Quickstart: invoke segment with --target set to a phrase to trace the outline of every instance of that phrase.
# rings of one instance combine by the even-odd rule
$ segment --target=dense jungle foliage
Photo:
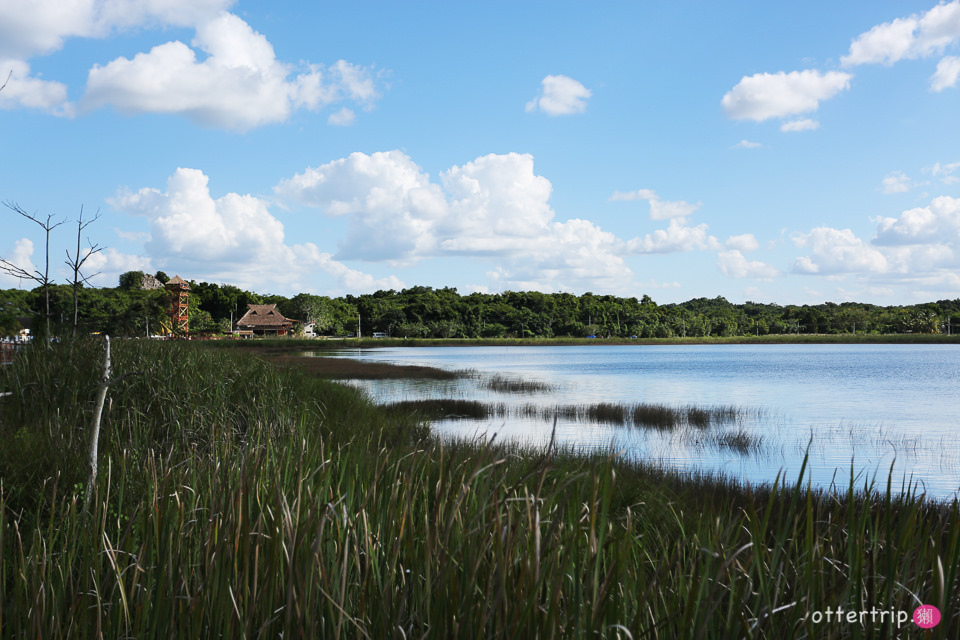
[[[332,298],[304,293],[291,297],[258,294],[230,285],[191,281],[191,333],[225,333],[245,313],[248,304],[275,304],[286,317],[314,324],[318,335],[344,336],[356,333],[359,315],[361,335],[368,336],[376,332],[399,338],[468,338],[633,337],[646,338],[810,334],[850,334],[955,333],[960,322],[960,299],[890,307],[851,302],[785,306],[752,302],[733,304],[722,297],[693,299],[683,303],[659,305],[647,295],[626,298],[609,295],[528,292],[476,293],[462,295],[454,288],[435,289],[423,286]],[[164,333],[168,300],[165,290],[142,290],[143,273],[134,270],[123,274],[117,288],[79,288],[79,331],[124,336]],[[0,335],[11,335],[28,323],[35,335],[43,330],[44,298],[42,286],[29,291],[18,289],[0,290]],[[73,286],[53,284],[50,288],[52,324],[59,334],[73,327]],[[158,271],[157,276],[163,282],[167,275]]]

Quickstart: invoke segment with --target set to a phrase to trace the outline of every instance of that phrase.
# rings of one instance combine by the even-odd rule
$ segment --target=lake
[[[722,474],[753,483],[772,482],[781,472],[790,483],[796,482],[805,453],[809,452],[808,480],[816,486],[847,488],[852,470],[861,486],[873,477],[884,487],[892,468],[895,488],[905,481],[915,481],[930,497],[953,498],[960,487],[960,392],[960,345],[830,345],[682,345],[644,346],[456,347],[381,348],[339,351],[336,356],[404,364],[419,364],[454,370],[474,369],[480,375],[451,381],[419,380],[350,381],[380,403],[433,398],[459,398],[517,406],[534,404],[545,407],[597,403],[651,403],[675,406],[734,406],[743,410],[734,423],[702,429],[692,427],[668,430],[644,429],[560,418],[556,425],[556,442],[582,450],[612,450],[624,456],[678,469]],[[488,438],[532,444],[548,443],[554,420],[508,416],[496,419],[435,421],[433,429],[447,437]],[[549,391],[531,394],[500,393],[483,386],[483,378],[497,375],[549,384]],[[746,433],[756,445],[742,450],[719,444],[716,433]]]

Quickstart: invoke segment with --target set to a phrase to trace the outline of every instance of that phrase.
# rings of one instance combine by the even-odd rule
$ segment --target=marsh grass
[[[0,636],[56,638],[180,637],[479,638],[887,638],[909,633],[888,621],[854,625],[814,623],[810,613],[831,608],[913,611],[919,602],[934,604],[945,614],[942,624],[925,637],[953,638],[958,636],[960,541],[959,505],[928,501],[912,486],[851,479],[847,490],[834,493],[811,491],[802,483],[754,488],[703,476],[683,476],[601,454],[574,456],[558,449],[434,442],[408,416],[374,407],[354,391],[234,353],[212,352],[190,345],[116,342],[116,371],[143,370],[116,391],[105,419],[102,471],[88,516],[71,472],[73,449],[53,451],[59,444],[83,443],[99,344],[63,345],[48,355],[35,352],[1,372],[0,385],[16,394],[1,401],[0,442],[19,442],[0,451]],[[40,459],[18,460],[29,451]]]
[[[546,406],[528,404],[512,408],[508,404],[504,410],[518,416],[543,419],[548,421],[558,418],[575,421],[667,430],[688,426],[705,429],[710,427],[738,423],[750,417],[759,417],[763,414],[760,410],[731,406],[704,407],[695,405],[675,406],[653,403],[605,403]]]
[[[392,412],[404,412],[413,413],[424,418],[437,420],[442,419],[484,419],[504,413],[502,406],[471,400],[439,398],[403,401],[390,404],[385,407]]]
[[[731,431],[723,431],[711,434],[711,439],[716,445],[719,448],[733,451],[742,455],[747,455],[753,453],[759,453],[762,447],[763,437],[751,433],[741,428]]]
[[[528,394],[547,393],[555,391],[556,385],[537,380],[527,380],[519,378],[510,377],[499,374],[495,374],[481,379],[481,387],[500,393]]]

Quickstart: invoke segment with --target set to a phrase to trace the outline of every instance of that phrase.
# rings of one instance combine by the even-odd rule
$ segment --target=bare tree
[[[71,256],[70,252],[66,251],[67,259],[64,263],[73,270],[73,303],[74,307],[73,322],[73,335],[76,336],[78,327],[78,291],[81,283],[89,283],[89,278],[99,274],[94,274],[85,277],[81,272],[84,263],[94,254],[102,251],[103,247],[88,241],[89,247],[81,258],[81,233],[88,226],[99,219],[100,215],[99,210],[92,220],[83,221],[83,207],[81,206],[80,215],[78,220],[77,243],[76,255]]]
[[[46,336],[49,340],[50,333],[50,308],[49,285],[51,281],[49,275],[49,263],[50,235],[51,231],[66,221],[52,222],[53,215],[48,215],[45,221],[34,215],[28,213],[17,204],[12,202],[4,202],[6,207],[39,225],[45,232],[45,268],[42,273],[36,269],[31,272],[3,258],[0,258],[0,269],[13,277],[32,280],[43,286],[45,299]]]

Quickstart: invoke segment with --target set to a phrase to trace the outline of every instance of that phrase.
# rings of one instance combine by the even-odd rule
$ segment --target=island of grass
[[[418,413],[378,408],[357,392],[301,368],[301,360],[273,363],[248,352],[185,342],[117,341],[114,346],[115,381],[103,417],[98,475],[90,503],[84,502],[89,428],[104,345],[93,339],[24,348],[1,373],[0,430],[0,636],[56,638],[132,637],[561,638],[888,638],[918,633],[909,617],[921,602],[937,606],[944,618],[928,637],[953,638],[960,634],[960,519],[957,505],[927,500],[912,487],[853,484],[838,495],[787,484],[752,489],[714,477],[681,475],[603,455],[579,456],[551,447],[542,450],[437,440]],[[837,621],[836,610],[859,613],[855,622]]]

